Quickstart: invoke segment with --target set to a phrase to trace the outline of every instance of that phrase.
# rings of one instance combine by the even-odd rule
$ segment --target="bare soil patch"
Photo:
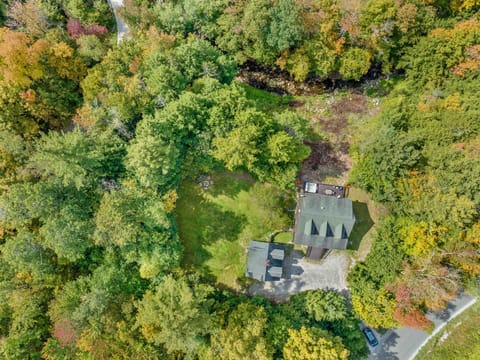
[[[310,155],[304,162],[301,172],[301,179],[304,181],[324,181],[326,177],[334,177],[346,172],[351,168],[345,163],[331,143],[327,142],[320,142],[306,141],[305,144],[310,147],[311,151]]]
[[[292,108],[299,108],[303,106],[306,103],[300,100],[292,100],[291,102],[290,100],[289,107]]]
[[[367,107],[367,100],[365,95],[356,93],[353,93],[348,96],[343,98],[336,102],[332,105],[332,109],[337,117],[344,117],[351,113],[362,113],[366,111]]]
[[[351,133],[352,129],[349,120],[350,115],[363,116],[369,112],[367,97],[360,93],[354,92],[341,96],[337,96],[334,92],[325,99],[318,98],[303,107],[296,105],[297,110],[309,119],[313,128],[320,132],[323,138],[321,140],[305,142],[311,149],[311,156],[305,161],[301,174],[302,180],[321,181],[325,182],[334,180],[340,184],[346,184],[348,177],[348,173],[352,166],[352,160],[349,153],[349,149],[352,138]]]

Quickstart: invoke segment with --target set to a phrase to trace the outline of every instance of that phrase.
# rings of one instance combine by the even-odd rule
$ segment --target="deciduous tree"
[[[315,291],[310,291],[305,294],[305,307],[308,314],[318,321],[332,321],[341,320],[345,318],[347,314],[346,299],[338,293],[334,291],[324,291],[319,290]]]
[[[5,24],[11,28],[19,30],[36,37],[41,37],[47,31],[48,25],[47,18],[42,9],[38,0],[28,0],[24,2],[17,0],[11,2],[8,8],[7,13],[8,18]]]
[[[352,305],[355,311],[364,321],[367,325],[378,328],[391,328],[397,326],[397,322],[394,320],[393,316],[396,304],[393,294],[382,288],[378,290],[372,289],[372,286],[367,287],[361,293],[353,294],[351,295]]]
[[[338,360],[343,359],[347,359],[349,355],[349,351],[345,349],[340,338],[333,336],[327,332],[316,328],[307,328],[303,327],[299,330],[289,330],[289,338],[283,350],[284,359],[289,360],[303,360],[326,359]]]
[[[272,350],[264,337],[267,325],[267,317],[263,307],[247,303],[242,303],[229,315],[226,328],[221,329],[212,335],[211,346],[210,350],[206,358],[211,359],[241,360],[247,357],[259,360],[267,360],[272,358]]]
[[[209,332],[211,325],[210,309],[212,302],[208,298],[212,290],[209,286],[190,284],[186,278],[175,279],[170,275],[164,278],[161,284],[157,286],[154,292],[147,291],[138,307],[137,323],[141,326],[142,332],[148,341],[163,345],[171,353],[180,352],[193,355],[205,339],[205,335]]]

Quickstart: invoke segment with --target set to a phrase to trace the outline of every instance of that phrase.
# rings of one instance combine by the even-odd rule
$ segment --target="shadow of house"
[[[289,280],[293,277],[291,275],[298,276],[304,273],[304,269],[299,265],[299,260],[304,257],[303,253],[297,250],[293,249],[293,245],[287,245],[287,254],[285,257],[283,265],[284,272],[283,273],[283,278]]]
[[[299,196],[295,217],[294,243],[308,246],[307,253],[307,257],[314,260],[319,260],[330,249],[346,250],[349,237],[355,223],[355,217],[351,199],[314,193],[306,193],[302,192]]]
[[[353,210],[356,217],[356,221],[349,238],[349,242],[347,248],[351,250],[358,250],[362,239],[368,232],[372,227],[374,223],[370,215],[369,210],[367,204],[357,201],[353,201]]]
[[[262,242],[252,240],[248,249],[248,253],[247,268],[245,274],[247,277],[262,281],[277,281],[281,279],[283,275],[283,263],[285,256],[285,246],[282,244]]]

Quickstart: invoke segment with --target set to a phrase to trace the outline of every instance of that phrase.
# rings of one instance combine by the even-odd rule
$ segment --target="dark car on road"
[[[370,328],[365,328],[364,327],[363,332],[365,335],[370,346],[374,347],[378,345],[378,341],[373,332]]]

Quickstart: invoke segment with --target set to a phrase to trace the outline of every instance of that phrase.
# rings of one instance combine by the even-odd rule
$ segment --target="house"
[[[349,237],[355,223],[355,216],[353,212],[352,201],[344,196],[343,187],[336,187],[332,185],[324,185],[318,184],[317,186],[307,185],[313,183],[307,183],[305,190],[300,193],[297,206],[295,218],[294,243],[307,246],[307,257],[314,259],[318,259],[322,257],[325,252],[330,249],[336,249],[345,250],[347,246]],[[323,188],[332,191],[320,192],[316,189]]]
[[[273,281],[280,280],[283,273],[284,245],[275,243],[255,241],[253,239],[250,243],[248,250],[248,254],[247,267],[245,275],[250,278],[262,281]]]

